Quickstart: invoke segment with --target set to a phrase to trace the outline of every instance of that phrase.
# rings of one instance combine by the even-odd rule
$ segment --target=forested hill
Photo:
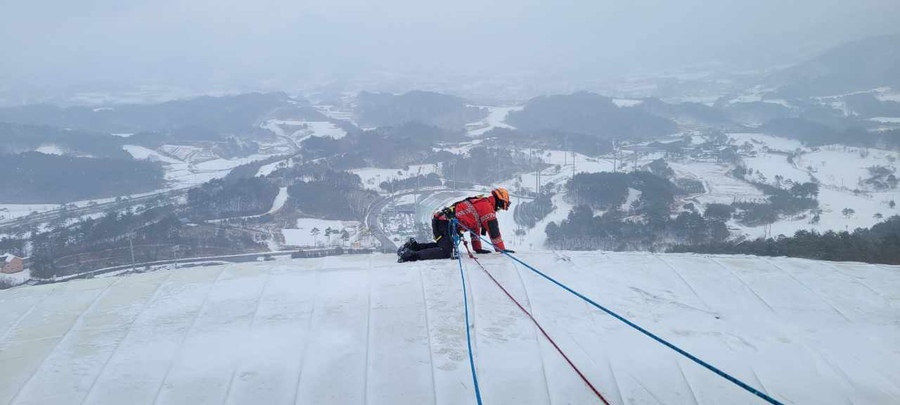
[[[45,125],[63,128],[109,133],[133,133],[145,131],[160,132],[168,132],[179,128],[192,127],[203,128],[212,132],[228,134],[248,132],[258,125],[267,115],[280,108],[291,108],[298,102],[283,93],[248,93],[233,96],[213,97],[207,96],[189,99],[177,100],[156,104],[139,104],[116,105],[105,108],[97,108],[80,106],[62,107],[45,104],[0,108],[0,122],[9,122],[36,125]]]
[[[468,106],[460,97],[425,91],[413,91],[399,95],[363,92],[359,94],[356,112],[359,122],[365,126],[396,126],[411,122],[417,122],[449,130],[462,130],[466,124],[477,121],[487,116],[487,110],[476,107]]]
[[[833,232],[819,233],[812,231],[800,230],[792,237],[782,237],[739,242],[728,242],[689,246],[685,245],[673,247],[672,252],[690,252],[714,254],[743,254],[761,256],[783,256],[835,261],[852,261],[872,263],[900,264],[900,216],[894,216],[883,222],[875,225],[869,229],[858,229],[852,232]]]
[[[508,123],[522,130],[529,131],[541,131],[552,130],[591,135],[603,139],[622,139],[645,138],[670,134],[677,131],[677,127],[673,121],[652,114],[641,109],[630,107],[619,107],[613,103],[611,99],[594,93],[580,92],[574,94],[537,97],[529,101],[521,111],[513,111],[507,117]]]
[[[95,198],[113,197],[151,191],[162,187],[164,183],[164,171],[158,164],[142,161],[100,158],[83,158],[68,156],[49,155],[35,152],[29,152],[15,155],[3,155],[3,183],[0,189],[0,203],[64,203]]]
[[[5,123],[0,121],[0,154],[12,154],[36,150],[42,146],[51,145],[66,153],[103,158],[130,159],[130,155],[122,149],[123,138],[102,133],[77,130],[69,130],[45,126]]]

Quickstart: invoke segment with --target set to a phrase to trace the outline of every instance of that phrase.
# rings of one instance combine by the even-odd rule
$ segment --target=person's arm
[[[482,226],[486,229],[492,244],[497,252],[505,251],[506,249],[501,235],[497,218],[495,213],[491,213],[482,217]]]

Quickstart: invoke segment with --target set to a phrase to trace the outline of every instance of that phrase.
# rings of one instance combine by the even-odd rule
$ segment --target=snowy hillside
[[[0,291],[0,403],[175,403],[460,404],[476,402],[467,357],[460,274],[455,260],[399,264],[388,254],[216,266],[86,280]],[[900,399],[900,323],[900,268],[849,263],[830,263],[791,259],[681,255],[566,253],[572,261],[559,261],[553,252],[520,254],[521,258],[646,328],[785,403],[897,403]],[[663,347],[499,255],[482,256],[485,266],[535,317],[599,391],[614,404],[760,403],[758,399]],[[475,362],[485,404],[599,403],[597,399],[533,325],[469,258],[462,260],[467,273]]]

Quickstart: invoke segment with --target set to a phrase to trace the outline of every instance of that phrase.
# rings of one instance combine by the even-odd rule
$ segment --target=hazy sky
[[[51,86],[92,83],[161,83],[178,85],[303,83],[324,78],[356,79],[387,74],[412,74],[437,80],[453,77],[503,78],[521,74],[572,75],[576,77],[602,77],[716,61],[766,65],[791,59],[799,53],[866,36],[896,32],[900,15],[900,1],[894,0],[599,1],[465,0],[442,1],[408,0],[235,1],[145,0],[0,0],[0,86],[30,85]]]

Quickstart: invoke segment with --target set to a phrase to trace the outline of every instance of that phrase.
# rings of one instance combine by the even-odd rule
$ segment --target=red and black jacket
[[[496,214],[496,204],[495,197],[491,196],[479,196],[469,198],[455,203],[446,209],[435,214],[436,217],[443,219],[450,219],[450,217],[455,217],[460,225],[460,231],[467,230],[471,232],[470,238],[474,249],[482,249],[482,244],[478,235],[488,235],[497,252],[505,250],[505,246],[502,239]]]

